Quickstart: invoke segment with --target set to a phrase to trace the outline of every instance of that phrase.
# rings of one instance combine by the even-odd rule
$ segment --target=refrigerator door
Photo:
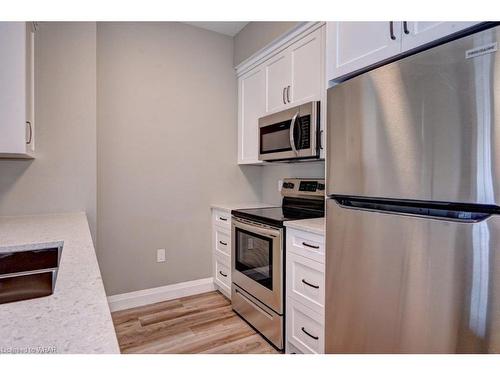
[[[497,50],[500,39],[500,27],[495,27],[448,43],[403,59],[353,78],[328,90],[328,127],[327,194],[471,203],[500,204],[500,59]]]
[[[467,223],[343,208],[335,200],[327,199],[325,331],[325,349],[327,353],[500,353],[500,216],[492,216],[480,222]]]

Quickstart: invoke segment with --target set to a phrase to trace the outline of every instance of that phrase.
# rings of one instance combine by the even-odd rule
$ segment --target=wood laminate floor
[[[278,353],[274,348],[237,315],[232,311],[230,301],[219,292],[215,291],[116,312],[112,313],[112,316],[120,347],[122,353],[214,353],[225,354],[236,353],[240,354],[251,353]]]

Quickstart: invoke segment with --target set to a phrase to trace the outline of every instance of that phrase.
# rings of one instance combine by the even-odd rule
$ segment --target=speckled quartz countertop
[[[85,213],[70,213],[70,214],[0,217],[0,253],[17,249],[22,245],[63,241],[64,245],[54,293],[50,296],[23,301],[0,304],[0,353],[18,352],[25,353],[120,353],[102,281],[100,272]]]
[[[213,204],[212,203],[211,208],[218,209],[228,212],[230,212],[235,209],[247,209],[256,208],[273,207],[277,207],[281,205],[277,204],[272,204],[262,203],[256,202],[258,203],[235,203],[223,204],[225,203],[219,204]]]
[[[285,226],[291,228],[305,231],[325,236],[325,217],[322,218],[308,219],[289,221],[285,221]]]

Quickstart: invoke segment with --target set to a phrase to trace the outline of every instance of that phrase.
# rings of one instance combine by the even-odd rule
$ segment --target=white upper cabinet
[[[439,39],[477,24],[479,22],[403,22],[403,26],[402,51],[404,52]]]
[[[297,105],[314,100],[321,100],[322,89],[324,88],[324,56],[325,52],[324,33],[324,28],[320,28],[290,47],[291,73],[291,82],[288,97],[293,105]]]
[[[327,62],[327,76],[329,80],[335,79],[383,60],[395,55],[399,53],[401,48],[401,26],[399,22],[328,22],[326,32],[327,54],[326,58]]]
[[[248,67],[241,71],[238,67],[238,100],[239,104],[238,113],[238,164],[258,164],[263,163],[258,160],[259,146],[258,119],[268,114],[277,112],[281,110],[315,100],[321,101],[320,108],[326,108],[325,71],[325,28],[323,23],[310,23],[303,32],[295,34],[286,41],[278,41],[276,45],[272,46],[266,51],[261,51],[258,58],[250,58],[251,62],[247,62]],[[324,144],[324,124],[326,117],[322,110],[320,125],[321,144]],[[324,150],[320,148],[320,157],[325,158]]]
[[[338,80],[355,72],[407,51],[437,40],[477,24],[479,22],[399,22],[327,22],[326,49],[326,68],[327,80]]]
[[[18,22],[0,22],[0,147],[0,157],[17,158],[33,158],[34,146],[34,37],[33,23]]]
[[[265,82],[266,76],[264,67],[257,67],[238,79],[238,87],[239,104],[238,115],[238,164],[253,164],[262,163],[258,159],[258,118],[263,116],[266,110],[265,99]]]
[[[290,101],[291,71],[291,64],[290,55],[287,50],[270,59],[270,60],[265,63],[266,77],[266,112],[268,113],[277,111],[287,106]]]
[[[323,85],[324,59],[324,28],[320,28],[306,36],[290,46],[282,52],[265,62],[266,70],[266,113],[273,113],[285,108],[298,105],[313,100],[320,100]]]

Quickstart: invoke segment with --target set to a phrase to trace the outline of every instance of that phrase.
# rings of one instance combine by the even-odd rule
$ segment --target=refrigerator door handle
[[[410,216],[427,217],[440,220],[470,223],[474,223],[486,220],[493,214],[500,214],[500,208],[495,206],[471,204],[462,204],[442,202],[428,202],[401,200],[388,200],[346,197],[341,197],[337,196],[332,198],[342,207],[348,209],[366,210],[383,213],[398,214]]]

